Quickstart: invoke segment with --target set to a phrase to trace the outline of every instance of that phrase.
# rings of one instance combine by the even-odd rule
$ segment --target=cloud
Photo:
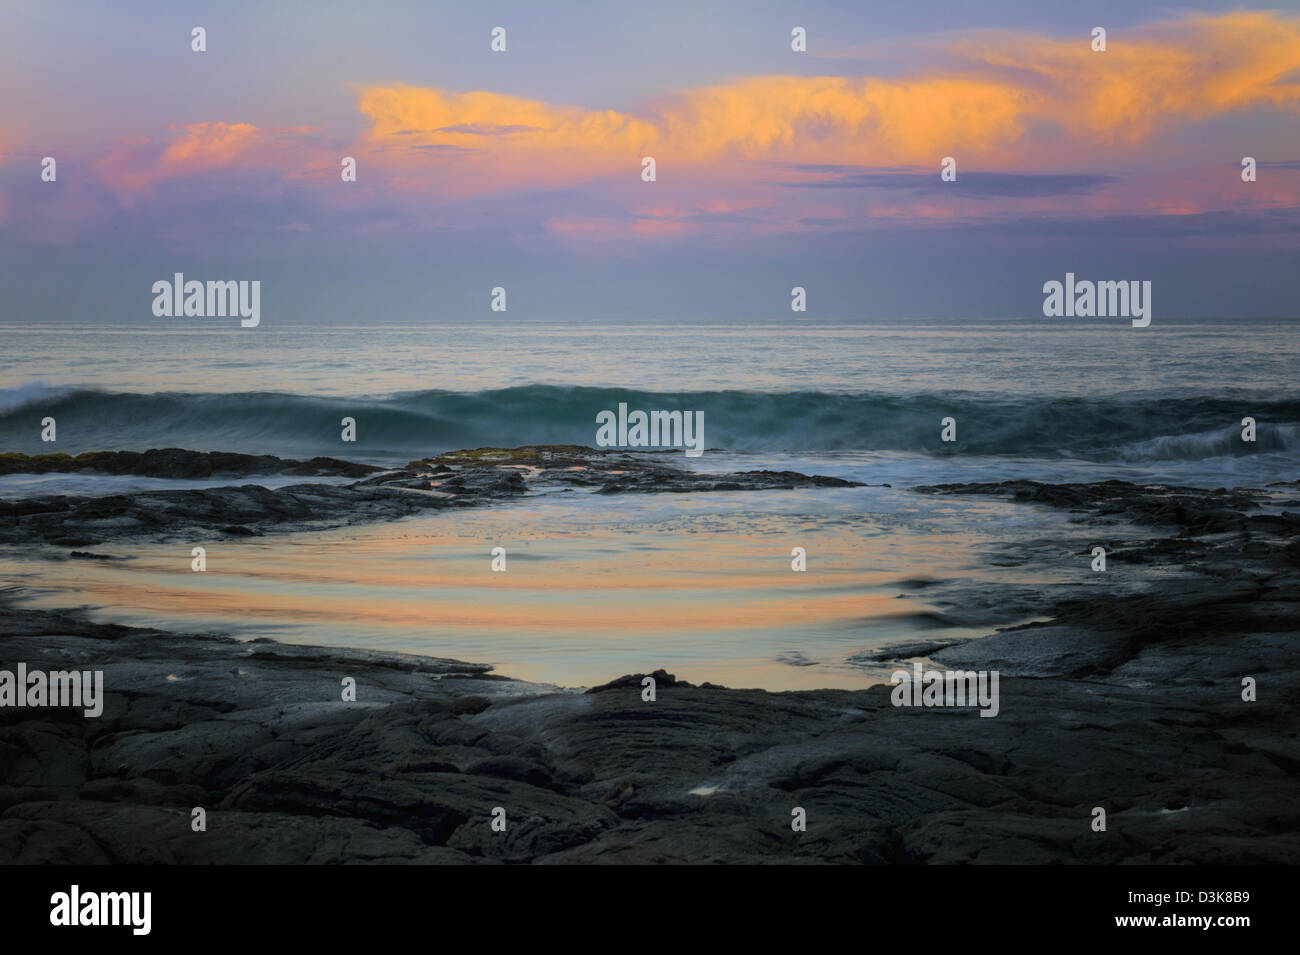
[[[674,93],[633,113],[555,105],[490,92],[459,93],[411,86],[364,87],[358,107],[372,122],[364,140],[414,184],[415,145],[464,147],[475,141],[483,150],[473,167],[447,179],[442,170],[425,178],[429,186],[461,194],[580,182],[603,177],[636,176],[643,155],[655,156],[662,179],[745,160],[792,163],[832,173],[865,164],[878,169],[914,165],[930,168],[945,154],[1015,170],[1037,168],[1067,147],[1075,156],[1108,157],[1135,149],[1155,132],[1245,108],[1267,106],[1296,110],[1300,103],[1300,85],[1287,80],[1300,66],[1300,18],[1264,13],[1233,13],[1215,17],[1196,16],[1110,35],[1106,52],[1093,52],[1087,36],[1066,40],[1029,35],[983,33],[945,48],[946,65],[909,78],[760,76]],[[1033,189],[1063,190],[1091,188],[1081,180],[999,180],[986,175],[969,186],[988,195],[1034,195]]]
[[[918,194],[931,194],[957,198],[1021,198],[1080,195],[1117,180],[1114,176],[1085,174],[1039,174],[996,172],[961,172],[956,181],[943,182],[937,170],[933,172],[917,173],[882,172],[875,170],[849,172],[844,170],[831,177],[777,182],[772,184],[785,187],[824,189],[886,189]]]
[[[513,133],[538,131],[537,127],[521,125],[493,126],[485,124],[460,124],[453,126],[445,127],[434,132],[465,133],[475,135],[508,135]]]
[[[319,128],[305,126],[263,129],[250,124],[212,121],[167,128],[171,138],[162,144],[146,138],[118,140],[108,154],[90,164],[102,180],[121,196],[139,193],[161,183],[223,169],[245,170],[256,169],[272,170],[286,177],[297,175],[304,164],[321,159],[311,155],[322,147],[312,141]]]
[[[1136,145],[1161,124],[1187,123],[1261,104],[1293,110],[1300,106],[1300,84],[1288,80],[1288,74],[1300,69],[1300,18],[1265,12],[1237,12],[1215,16],[1191,16],[1134,30],[1111,32],[1105,52],[1094,52],[1086,42],[1017,35],[1003,36],[986,33],[953,45],[948,51],[977,70],[996,70],[1008,81],[1032,93],[1030,116],[1062,126],[1072,138],[1091,144]]]
[[[942,229],[957,227],[965,234],[1008,236],[1024,239],[1053,240],[1090,239],[1104,244],[1118,240],[1237,239],[1300,237],[1300,209],[1276,210],[1217,210],[1203,212],[1091,216],[1052,215],[1027,217],[993,216],[977,221],[955,222],[939,215],[923,221],[927,227]],[[888,215],[869,219],[807,217],[803,225],[823,231],[863,234],[890,224]]]
[[[462,195],[516,188],[562,185],[621,175],[637,180],[644,155],[654,157],[663,178],[742,160],[780,160],[800,162],[862,162],[882,154],[906,160],[930,159],[937,140],[956,134],[976,151],[987,151],[1020,135],[1017,117],[1023,106],[1021,91],[973,79],[938,78],[918,80],[903,86],[881,81],[779,76],[747,78],[728,84],[683,92],[646,108],[642,115],[559,106],[492,93],[457,93],[405,86],[366,88],[359,107],[372,123],[361,143],[409,180],[416,167],[425,166],[427,186]],[[431,169],[417,150],[431,146],[478,147],[483,151],[470,170]]]
[[[1183,214],[1106,216],[1085,219],[1060,217],[981,223],[975,227],[983,231],[1022,236],[1038,236],[1052,238],[1091,238],[1105,241],[1119,237],[1126,239],[1155,239],[1224,238],[1245,239],[1267,236],[1300,236],[1300,210],[1218,210]]]
[[[371,125],[357,146],[377,157],[381,166],[400,174],[405,188],[438,190],[451,195],[477,194],[505,189],[567,184],[607,172],[619,165],[639,169],[641,151],[658,136],[650,122],[609,110],[588,110],[487,92],[461,93],[399,85],[362,88],[358,106]],[[473,149],[473,167],[453,162],[459,155]],[[430,163],[443,153],[451,166]]]
[[[598,109],[483,91],[462,92],[398,84],[357,87],[357,107],[366,125],[357,137],[332,139],[317,126],[261,127],[245,122],[199,121],[118,140],[89,165],[124,211],[175,233],[164,202],[200,201],[214,217],[309,223],[319,235],[349,228],[394,234],[481,227],[486,220],[515,234],[542,233],[595,239],[764,234],[885,223],[1066,218],[1201,214],[1217,208],[1289,208],[1300,202],[1300,184],[1288,175],[1268,175],[1245,188],[1234,171],[1182,163],[1167,135],[1213,117],[1256,109],[1300,110],[1300,17],[1268,13],[1191,16],[1109,34],[1107,52],[1093,53],[1086,33],[1069,39],[985,31],[928,50],[923,69],[886,76],[754,76],[672,92],[630,110]],[[343,155],[357,158],[359,182],[341,185],[338,166]],[[958,181],[941,183],[938,162],[947,155],[958,158]],[[657,182],[641,181],[642,158],[656,158]],[[1295,170],[1296,160],[1260,161],[1260,170]],[[92,222],[112,213],[111,204],[97,196]],[[0,153],[14,146],[0,129]]]

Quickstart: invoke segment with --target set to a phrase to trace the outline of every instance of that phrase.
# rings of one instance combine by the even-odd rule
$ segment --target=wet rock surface
[[[990,483],[970,483],[915,487],[915,492],[934,495],[993,496],[1010,500],[1078,511],[1082,520],[1095,524],[1121,520],[1159,527],[1174,527],[1187,533],[1208,534],[1247,530],[1253,522],[1259,529],[1270,523],[1293,533],[1300,524],[1300,490],[1295,482],[1278,483],[1267,489],[1219,489],[1208,491],[1198,488],[1163,485],[1142,485],[1116,480],[1086,484],[1049,484],[1033,481],[1018,480]],[[1290,513],[1251,516],[1250,512],[1269,504],[1291,509]]]
[[[136,452],[131,451],[89,452],[74,456],[58,453],[31,456],[13,452],[0,454],[0,475],[91,472],[113,475],[131,475],[177,479],[235,478],[256,475],[289,474],[324,476],[361,477],[382,469],[375,466],[325,457],[317,457],[305,462],[265,455],[260,456],[226,452],[203,452],[171,448]]]
[[[1042,600],[1043,621],[956,643],[917,643],[906,652],[929,653],[938,667],[1000,670],[1000,713],[990,720],[973,709],[891,706],[890,687],[776,693],[700,685],[658,671],[655,702],[642,701],[641,674],[624,675],[587,692],[521,683],[457,661],[250,642],[96,624],[75,613],[29,610],[12,598],[0,607],[0,659],[45,669],[103,669],[104,716],[91,720],[72,710],[0,708],[0,860],[15,862],[313,863],[834,862],[869,863],[1263,863],[1300,859],[1300,613],[1300,572],[1293,521],[1268,513],[1290,489],[1234,493],[1209,526],[1190,512],[1221,503],[1222,495],[1180,488],[1172,506],[1168,489],[1086,485],[1055,493],[1030,489],[1034,503],[1074,509],[1085,526],[1144,519],[1153,532],[1125,546],[1167,572],[1131,593]],[[993,485],[929,490],[923,493],[1015,495],[1025,488]],[[1242,677],[1257,680],[1258,702],[1242,701]],[[207,832],[191,832],[191,810],[207,810]],[[1107,832],[1091,831],[1093,807],[1107,810]],[[794,807],[807,811],[807,832],[790,830]],[[356,702],[341,701],[342,678],[356,679]],[[490,828],[495,807],[506,810],[507,831]]]
[[[167,451],[98,453],[73,459],[63,455],[11,456],[58,470],[69,470],[68,461],[108,462],[115,470],[104,473],[175,477],[212,477],[227,474],[305,474],[365,477],[351,484],[298,484],[272,489],[252,483],[199,489],[155,490],[97,496],[52,495],[0,501],[0,543],[46,543],[78,549],[126,538],[178,539],[196,536],[235,537],[393,520],[430,510],[490,504],[534,493],[577,492],[616,493],[699,492],[862,486],[839,478],[784,472],[757,471],[720,475],[690,470],[673,464],[673,455],[558,446],[458,451],[388,470],[321,457],[305,462],[231,454]],[[62,459],[58,467],[42,459]]]

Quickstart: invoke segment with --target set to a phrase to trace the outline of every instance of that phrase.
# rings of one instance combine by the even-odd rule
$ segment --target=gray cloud
[[[999,172],[960,172],[955,182],[942,182],[937,170],[930,173],[903,173],[880,170],[845,172],[833,169],[831,178],[774,182],[769,184],[786,187],[821,189],[884,189],[904,191],[910,194],[955,195],[971,198],[1032,198],[1083,194],[1107,183],[1118,181],[1116,176],[1084,174],[1034,174]],[[800,167],[804,171],[823,171],[815,168]]]

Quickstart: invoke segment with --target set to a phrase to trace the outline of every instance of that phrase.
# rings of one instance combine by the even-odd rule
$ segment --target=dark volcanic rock
[[[592,688],[586,691],[590,694],[598,693],[614,689],[636,688],[639,692],[642,687],[642,681],[648,676],[654,678],[656,685],[656,689],[666,687],[691,687],[692,684],[679,680],[674,676],[661,669],[648,674],[625,675],[602,685]]]
[[[1293,533],[1300,529],[1300,514],[1262,515],[1247,518],[1245,512],[1256,510],[1264,503],[1277,503],[1277,496],[1248,489],[1206,491],[1198,488],[1158,485],[1139,485],[1116,480],[1086,484],[1048,484],[1032,481],[1016,480],[991,483],[970,483],[915,487],[917,493],[956,496],[996,496],[1020,502],[1033,503],[1079,511],[1092,521],[1111,519],[1163,527],[1175,527],[1187,533],[1202,534],[1223,533],[1244,530],[1253,523],[1257,526],[1268,524]],[[1300,506],[1300,502],[1291,501],[1291,506]]]
[[[361,477],[382,469],[374,466],[325,457],[317,457],[305,462],[264,455],[258,456],[226,452],[201,452],[173,448],[140,452],[122,451],[87,452],[76,456],[57,453],[30,456],[13,452],[0,454],[0,475],[23,473],[68,473],[91,472],[115,475],[132,475],[179,479],[236,478],[256,475],[287,474],[297,475]]]
[[[830,477],[760,471],[718,476],[672,466],[665,456],[562,446],[460,451],[390,470],[324,458],[299,463],[270,457],[178,451],[95,453],[73,458],[64,455],[10,456],[13,470],[23,470],[34,461],[47,470],[97,470],[171,477],[214,477],[231,472],[367,476],[352,484],[297,484],[272,490],[255,484],[183,490],[159,490],[91,497],[56,495],[0,501],[0,543],[50,543],[80,548],[128,538],[173,539],[215,534],[230,537],[392,520],[427,510],[488,504],[525,495],[573,488],[607,493],[745,490],[802,487],[856,487],[856,483]]]
[[[923,641],[892,653],[929,654],[938,667],[1000,671],[1000,713],[987,719],[971,708],[912,708],[891,706],[889,687],[778,693],[691,684],[659,669],[655,702],[641,700],[641,674],[626,675],[585,693],[512,681],[459,661],[206,637],[91,623],[77,613],[30,610],[0,602],[0,658],[38,669],[103,669],[106,693],[102,718],[56,709],[0,708],[0,859],[24,863],[436,863],[707,862],[1268,864],[1300,860],[1300,567],[1291,559],[1297,530],[1289,514],[1262,513],[1288,491],[1214,493],[1127,485],[1069,486],[1059,494],[1018,482],[929,492],[1004,494],[1078,510],[1084,522],[1144,521],[1168,536],[1125,540],[1123,550],[1145,554],[1162,573],[1122,593],[1103,588],[1051,603],[1048,620],[945,646]],[[319,486],[247,495],[242,506],[291,521]],[[565,450],[535,454],[521,475],[530,489],[546,478],[532,469],[592,459]],[[420,500],[455,500],[370,483],[338,492]],[[427,464],[430,475],[462,475],[466,464]],[[207,809],[207,832],[189,828],[194,806]],[[1242,677],[1257,680],[1258,702],[1242,701]],[[357,703],[341,701],[343,677],[356,679]],[[1107,809],[1107,832],[1091,831],[1092,809]],[[791,810],[807,812],[807,832],[790,831]],[[490,826],[496,809],[506,813],[505,833]],[[461,483],[466,493],[499,465]]]
[[[76,541],[79,547],[132,538],[174,539],[214,533],[229,536],[250,536],[276,530],[291,530],[377,520],[391,520],[423,510],[445,507],[449,502],[444,498],[392,488],[310,484],[296,485],[273,490],[251,483],[243,486],[183,490],[149,491],[99,497],[52,496],[0,502],[0,543]]]

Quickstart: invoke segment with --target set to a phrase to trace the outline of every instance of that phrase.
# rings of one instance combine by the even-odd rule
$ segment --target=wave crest
[[[122,393],[31,385],[0,391],[0,441],[5,449],[37,454],[57,448],[39,441],[39,418],[50,414],[58,420],[59,452],[176,446],[298,456],[348,453],[359,458],[400,460],[460,448],[533,444],[594,444],[597,412],[626,403],[629,409],[704,411],[706,447],[744,451],[898,451],[940,456],[951,454],[1125,462],[1201,459],[1264,452],[1294,452],[1300,440],[1300,400],[1257,401],[1204,396],[1159,399],[1129,397],[1020,399],[953,392],[903,396],[878,393],[833,394],[811,391],[756,393],[737,391],[662,393],[602,388],[531,385],[475,392],[424,391],[384,397],[326,398],[277,393]],[[1240,440],[1240,420],[1248,414],[1258,421],[1258,441],[1252,446]],[[358,440],[353,446],[340,443],[340,420],[347,415],[357,420]],[[957,443],[940,441],[940,420],[948,415],[957,419]]]

